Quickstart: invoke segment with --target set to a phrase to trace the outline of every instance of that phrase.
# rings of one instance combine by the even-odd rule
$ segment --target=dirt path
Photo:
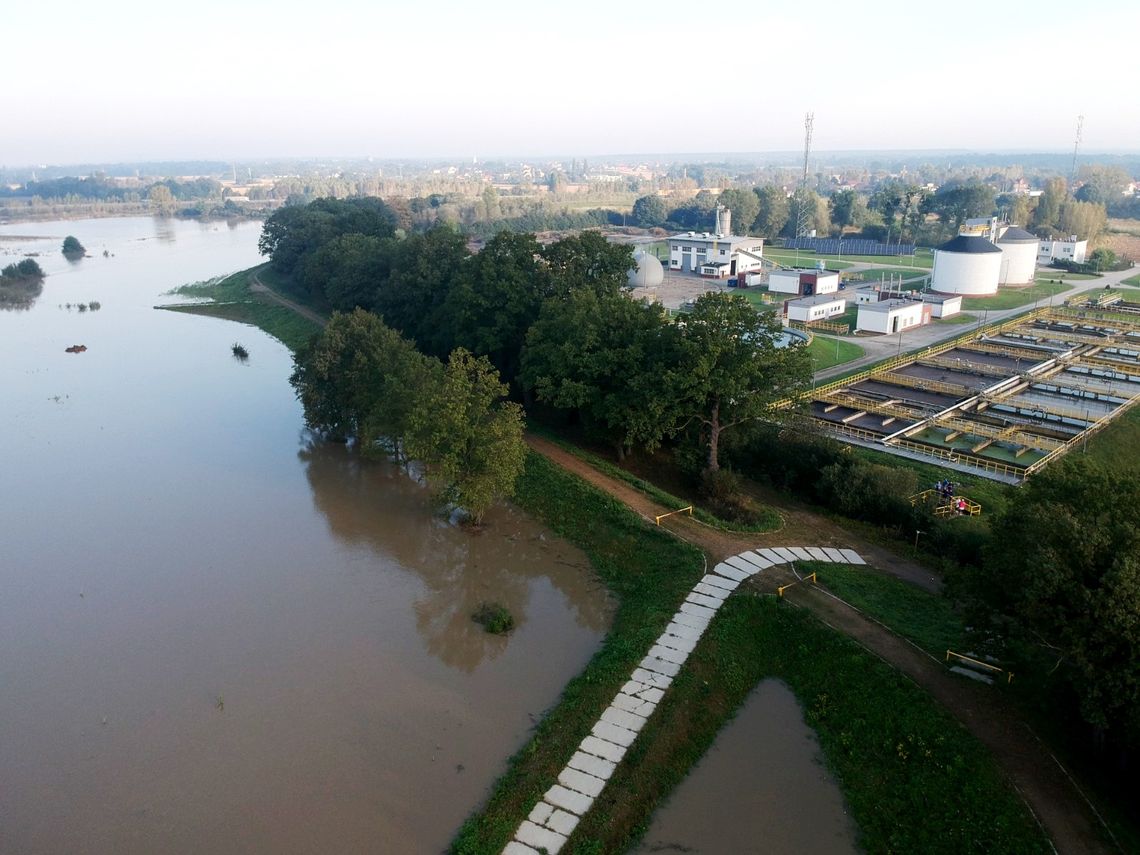
[[[1101,826],[1088,803],[1044,745],[993,690],[950,675],[942,663],[822,590],[798,585],[787,592],[788,600],[809,610],[832,627],[844,633],[922,686],[992,752],[993,756],[1049,834],[1057,851],[1065,855],[1081,853],[1111,853],[1115,851],[1101,836]],[[826,519],[798,508],[783,512],[785,527],[776,533],[749,535],[718,531],[680,514],[662,519],[662,526],[703,550],[714,562],[759,545],[800,543],[855,548],[874,565],[903,577],[915,572],[929,582],[929,572],[874,545],[863,543]],[[648,520],[674,508],[663,508],[631,486],[603,474],[584,461],[543,438],[527,436],[532,448],[625,504]],[[794,579],[787,567],[778,567],[756,579],[765,591]]]
[[[265,285],[260,279],[259,273],[255,272],[249,277],[250,291],[256,294],[263,295],[272,301],[288,308],[303,317],[323,327],[328,323],[328,319],[308,308],[287,298]]]

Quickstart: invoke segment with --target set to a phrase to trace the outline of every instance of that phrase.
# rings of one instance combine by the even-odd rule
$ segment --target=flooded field
[[[222,321],[152,310],[171,287],[256,264],[259,223],[200,223],[138,218],[0,226],[0,265],[34,251],[49,277],[31,308],[0,312],[0,425],[3,429],[0,587],[0,853],[437,852],[482,798],[542,712],[595,650],[610,620],[611,604],[579,553],[512,508],[499,508],[479,536],[462,532],[435,514],[426,491],[398,467],[362,462],[343,448],[312,441],[287,381],[292,362],[284,346],[255,330]],[[506,603],[520,625],[509,638],[486,636],[469,616],[484,599]],[[90,257],[69,263],[58,250],[68,233],[85,243]],[[232,357],[234,341],[249,349],[248,362]],[[74,304],[95,300],[101,308],[80,313]]]
[[[639,855],[678,852],[706,855],[802,855],[855,855],[855,826],[846,813],[839,787],[823,765],[819,746],[804,720],[795,696],[781,681],[765,680],[752,692],[736,718],[721,731],[712,747],[655,815],[638,851]]]

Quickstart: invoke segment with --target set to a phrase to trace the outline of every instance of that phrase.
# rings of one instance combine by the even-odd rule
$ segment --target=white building
[[[892,299],[871,303],[861,303],[858,307],[856,330],[884,334],[895,333],[929,323],[932,313],[932,304],[923,302],[905,299]]]
[[[861,303],[866,303],[878,301],[903,300],[926,303],[931,307],[931,317],[938,319],[961,313],[963,296],[926,292],[886,291],[873,290],[869,292],[871,299],[863,298],[863,292],[858,292],[857,301]]]
[[[1027,285],[1033,282],[1036,268],[1036,260],[1039,242],[1036,236],[1016,226],[1010,226],[1002,231],[995,244],[1002,250],[1002,259],[999,277],[999,285]]]
[[[839,290],[839,276],[838,272],[802,269],[783,269],[771,271],[768,282],[769,291],[804,296],[834,293]]]
[[[846,297],[833,294],[819,294],[786,301],[785,306],[786,317],[790,321],[798,321],[806,323],[825,320],[843,314],[846,310]]]
[[[1049,265],[1055,260],[1065,260],[1080,263],[1085,261],[1087,253],[1087,240],[1078,240],[1075,235],[1062,240],[1052,239],[1038,241],[1037,264]]]
[[[670,236],[670,269],[674,271],[698,273],[704,276],[716,278],[726,278],[762,268],[763,262],[763,238],[707,233],[689,232]]]

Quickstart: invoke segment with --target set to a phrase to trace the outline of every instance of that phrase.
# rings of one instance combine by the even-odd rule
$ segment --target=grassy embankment
[[[987,309],[1000,310],[1020,307],[1038,302],[1047,303],[1051,297],[1056,297],[1072,287],[1068,284],[1057,282],[1039,282],[1034,285],[1023,287],[1000,287],[996,295],[985,297],[963,297],[962,306],[964,310],[975,311]],[[1059,305],[1062,300],[1054,300]]]
[[[1026,810],[1008,788],[987,752],[922,691],[871,655],[804,613],[764,598],[741,594],[729,600],[570,842],[568,853],[622,852],[643,834],[653,810],[685,776],[760,679],[774,676],[785,681],[797,695],[844,792],[866,851],[981,852],[1045,852],[1048,847]],[[497,784],[487,804],[465,824],[453,844],[454,853],[499,853],[519,822],[546,789],[665,623],[701,570],[701,557],[693,548],[644,523],[624,507],[533,453],[519,485],[517,503],[586,551],[596,570],[620,601],[612,631],[584,672],[572,681]]]
[[[813,368],[816,372],[858,359],[865,355],[865,351],[861,346],[837,337],[827,337],[816,334],[808,349],[813,361]]]
[[[756,510],[757,520],[750,524],[736,523],[719,518],[699,504],[699,500],[690,495],[685,499],[672,494],[652,483],[596,454],[591,452],[548,431],[537,431],[547,439],[609,477],[623,482],[633,487],[664,507],[674,509],[693,506],[693,517],[704,524],[721,530],[748,533],[759,533],[777,531],[782,524],[779,514],[771,508],[763,507]]]
[[[190,304],[176,304],[157,307],[165,310],[225,319],[257,327],[278,339],[293,351],[306,344],[313,335],[319,332],[319,326],[288,308],[252,292],[249,286],[249,276],[262,268],[252,268],[223,278],[180,286],[168,293],[172,295],[213,301]]]

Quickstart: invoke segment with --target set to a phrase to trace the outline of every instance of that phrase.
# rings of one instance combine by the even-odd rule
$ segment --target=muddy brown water
[[[611,618],[612,604],[581,554],[512,507],[498,508],[481,535],[466,534],[435,513],[426,490],[396,466],[363,462],[344,448],[312,440],[287,381],[291,363],[286,348],[257,330],[213,319],[152,310],[170,287],[256,264],[259,224],[210,224],[135,218],[1,226],[0,233],[26,237],[2,243],[3,263],[32,251],[50,275],[31,309],[0,313],[0,801],[0,853],[274,853],[439,852],[482,799],[539,717],[596,650]],[[469,617],[483,599],[506,603],[520,624],[508,638],[487,636]],[[65,235],[76,234],[92,256],[72,264],[57,251]],[[62,305],[95,299],[103,308],[81,314]],[[248,362],[232,358],[234,341],[249,349]],[[84,354],[64,353],[73,344],[87,344]]]
[[[805,722],[794,694],[781,681],[765,680],[751,694],[735,719],[721,731],[712,747],[655,815],[638,851],[639,855],[650,853],[699,853],[703,855],[804,855],[854,855],[856,830],[845,810],[839,787],[822,763],[819,746]]]

